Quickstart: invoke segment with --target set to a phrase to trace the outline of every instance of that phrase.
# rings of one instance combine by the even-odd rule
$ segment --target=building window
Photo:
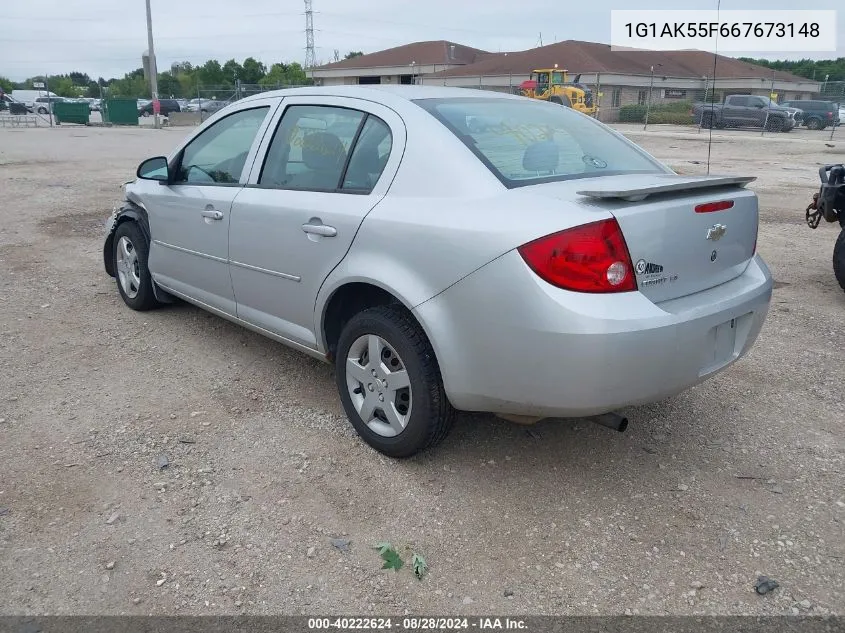
[[[647,103],[648,99],[648,91],[646,90],[640,90],[638,93],[638,102],[637,100],[638,105],[644,105]]]
[[[362,76],[358,78],[358,83],[362,85],[381,84],[381,76]]]
[[[613,89],[612,94],[612,107],[620,107],[621,103],[621,89]]]

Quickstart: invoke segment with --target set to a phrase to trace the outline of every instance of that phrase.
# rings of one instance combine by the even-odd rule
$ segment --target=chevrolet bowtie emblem
[[[717,241],[723,237],[727,230],[727,226],[720,224],[716,224],[708,229],[706,237],[707,240]]]

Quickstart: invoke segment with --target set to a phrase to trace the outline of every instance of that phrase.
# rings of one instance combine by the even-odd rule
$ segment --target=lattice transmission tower
[[[316,65],[315,54],[314,36],[313,15],[313,4],[312,0],[304,0],[305,4],[306,28],[306,45],[305,68],[309,69]]]

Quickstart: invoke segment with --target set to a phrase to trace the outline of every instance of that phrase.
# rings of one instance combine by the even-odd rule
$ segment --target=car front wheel
[[[138,225],[131,221],[125,221],[118,226],[114,236],[113,260],[113,268],[117,281],[118,290],[124,302],[133,310],[144,311],[157,307],[159,304],[154,295],[151,278],[148,267],[148,259],[149,247],[145,236]]]
[[[388,456],[399,458],[409,457],[442,441],[451,429],[455,414],[447,398],[434,352],[422,328],[404,308],[393,305],[369,308],[352,317],[341,333],[336,355],[336,382],[346,414],[361,438],[372,447]]]
[[[47,109],[43,107],[39,107],[37,111],[40,114],[46,114],[48,113]]]
[[[786,125],[784,121],[780,119],[776,118],[771,118],[765,122],[765,129],[769,131],[776,132],[782,131],[785,129]]]

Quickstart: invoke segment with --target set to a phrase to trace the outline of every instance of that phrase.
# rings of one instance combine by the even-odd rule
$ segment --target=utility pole
[[[649,88],[648,99],[647,107],[644,120],[644,125],[643,130],[645,131],[647,128],[652,98],[653,87],[654,79],[654,67],[652,64],[651,69],[651,76]]]
[[[157,68],[156,58],[154,48],[151,14],[150,0],[146,0],[146,11],[149,61],[149,67],[151,90],[151,95],[153,102],[154,126],[157,130],[160,128],[159,116],[155,106],[158,99]]]
[[[306,45],[305,68],[307,70],[312,68],[315,64],[314,26],[313,25],[313,4],[312,0],[304,0],[305,4],[306,28]]]
[[[643,130],[645,131],[647,128],[651,105],[652,105],[652,96],[653,92],[654,78],[655,67],[653,64],[651,67],[651,75],[649,87],[647,107],[645,115],[644,124]],[[658,63],[656,66],[660,67],[663,65]]]

